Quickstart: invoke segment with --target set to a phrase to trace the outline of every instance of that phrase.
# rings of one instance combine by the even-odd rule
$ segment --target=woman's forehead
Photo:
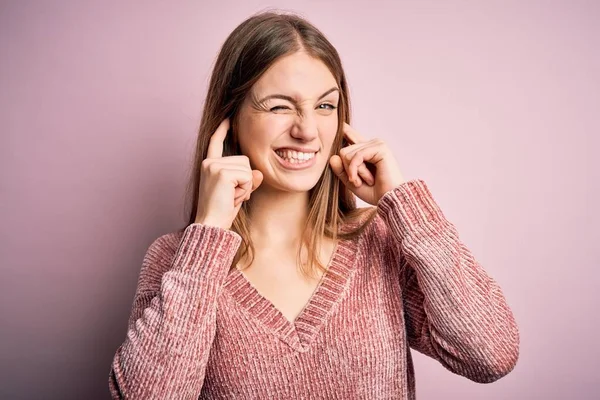
[[[283,94],[301,100],[305,99],[318,98],[324,93],[333,87],[338,87],[334,76],[323,62],[304,53],[295,53],[291,55],[283,57],[275,62],[261,77],[255,84],[252,89],[256,96],[260,98],[274,94]]]

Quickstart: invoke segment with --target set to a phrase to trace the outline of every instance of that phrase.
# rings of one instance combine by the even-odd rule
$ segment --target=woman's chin
[[[315,187],[320,177],[304,176],[298,176],[296,177],[291,177],[285,181],[280,179],[276,180],[273,185],[269,185],[278,190],[286,192],[307,192]]]

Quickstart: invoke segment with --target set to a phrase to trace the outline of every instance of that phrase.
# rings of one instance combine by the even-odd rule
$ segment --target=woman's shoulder
[[[174,258],[184,233],[184,229],[179,229],[179,230],[167,232],[155,237],[147,248],[146,252],[143,259],[142,271],[148,273],[161,275],[169,269]]]
[[[372,207],[373,215],[369,215],[367,224],[365,228],[364,234],[370,241],[374,241],[383,243],[388,241],[390,237],[390,233],[387,224],[381,215],[376,207]]]
[[[367,252],[372,255],[375,252],[382,253],[388,253],[390,250],[390,245],[391,235],[386,223],[376,207],[365,208],[357,209],[354,216],[351,221],[343,224],[339,231],[342,235],[351,235],[350,239],[357,241],[361,252]]]
[[[169,269],[175,256],[182,246],[182,251],[195,251],[193,247],[188,245],[198,242],[200,246],[210,247],[214,245],[213,241],[219,241],[223,244],[233,247],[238,246],[242,239],[238,234],[232,231],[211,226],[194,223],[177,230],[162,234],[152,241],[147,250],[144,259],[144,263],[151,269],[158,270],[158,272],[164,272]]]
[[[361,236],[386,237],[388,228],[384,220],[378,211],[377,207],[372,206],[368,207],[358,208],[354,211],[354,215],[345,223],[341,227],[340,232],[345,233],[352,231],[356,231],[360,230]]]
[[[162,255],[168,255],[172,253],[174,254],[184,234],[184,229],[179,229],[179,230],[167,232],[160,235],[153,240],[149,247],[152,251]]]
[[[397,265],[401,265],[403,258],[401,251],[386,221],[375,207],[374,215],[371,215],[359,237],[357,238],[358,242],[357,256],[361,261],[363,271],[374,271],[373,268],[385,277],[389,279],[396,279],[398,271]]]

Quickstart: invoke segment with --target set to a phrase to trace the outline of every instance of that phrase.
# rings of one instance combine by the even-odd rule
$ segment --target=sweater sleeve
[[[125,341],[119,346],[113,359],[109,376],[109,389],[113,399],[198,399],[203,383],[209,354],[216,330],[216,302],[236,252],[242,240],[237,233],[219,228],[195,223],[186,227],[179,241],[174,234],[161,236],[152,243],[144,256],[129,321]]]
[[[515,367],[519,354],[519,332],[515,319],[497,282],[490,277],[461,240],[455,227],[444,215],[423,180],[418,179],[405,182],[385,194],[378,203],[378,211],[390,233],[388,236],[400,266],[404,313],[410,347],[437,360],[446,368],[475,382],[484,383],[494,382],[509,373]]]

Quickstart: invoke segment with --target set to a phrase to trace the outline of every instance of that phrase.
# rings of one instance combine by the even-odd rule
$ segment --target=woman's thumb
[[[335,175],[346,185],[348,185],[348,177],[344,169],[343,163],[341,159],[338,155],[333,155],[330,159],[330,165]]]

